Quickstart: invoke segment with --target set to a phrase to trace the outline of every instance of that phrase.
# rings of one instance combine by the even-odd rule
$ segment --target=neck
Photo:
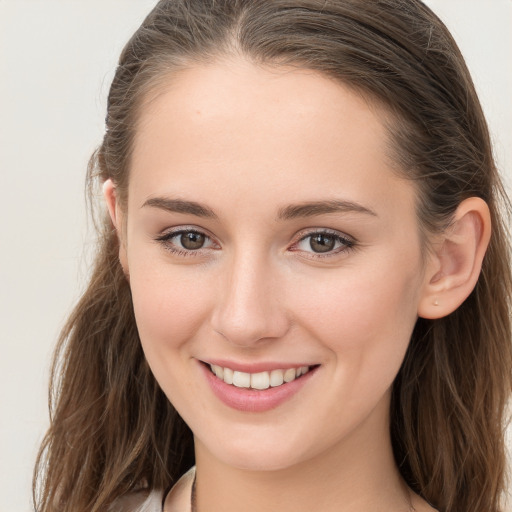
[[[410,494],[398,471],[394,461],[387,422],[378,421],[386,428],[375,429],[374,418],[368,418],[369,425],[365,428],[360,428],[328,451],[298,462],[285,468],[268,470],[241,469],[221,461],[196,439],[196,459],[197,469],[196,492],[196,512],[234,512],[242,509],[246,512],[254,512],[264,510],[278,510],[282,512],[308,512],[315,510],[326,512],[352,512],[383,511],[409,512],[412,508]]]

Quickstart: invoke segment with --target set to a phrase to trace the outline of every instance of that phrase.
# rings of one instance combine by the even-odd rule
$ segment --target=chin
[[[224,464],[231,467],[247,471],[277,471],[286,469],[300,463],[306,455],[303,450],[299,451],[297,447],[280,442],[263,443],[258,437],[253,437],[251,441],[247,442],[251,437],[242,439],[238,443],[235,439],[231,438],[229,444],[225,445],[218,443],[212,443],[208,450],[213,457],[219,460]]]
[[[267,472],[284,470],[293,466],[300,462],[296,459],[285,455],[262,456],[261,453],[254,453],[252,454],[234,454],[229,457],[224,457],[223,462],[231,467],[246,471],[260,472],[267,471]]]

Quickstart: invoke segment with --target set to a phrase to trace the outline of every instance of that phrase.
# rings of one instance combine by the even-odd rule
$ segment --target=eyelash
[[[326,236],[334,238],[334,242],[340,244],[340,246],[332,250],[327,251],[324,253],[320,253],[312,251],[303,251],[308,255],[307,257],[311,259],[322,259],[336,256],[342,253],[345,253],[355,249],[356,245],[356,241],[336,231],[327,229],[318,229],[309,232],[300,237],[300,239],[292,245],[291,250],[294,251],[301,249],[294,249],[301,243],[309,239],[311,245],[311,239],[316,235]]]
[[[320,259],[332,257],[355,249],[356,245],[356,241],[336,231],[325,229],[318,229],[304,234],[295,242],[291,246],[289,250],[296,252],[301,251],[297,247],[303,242],[315,236],[321,235],[334,238],[334,242],[341,245],[336,248],[322,253],[311,251],[302,251],[310,256],[306,258],[315,259]],[[197,249],[188,249],[179,247],[171,241],[178,237],[188,234],[203,236],[213,246],[217,245],[207,234],[200,230],[192,228],[179,228],[179,229],[167,232],[155,238],[155,240],[163,245],[166,250],[178,256],[185,257],[194,257],[204,254],[204,250],[210,249],[210,247],[201,247]]]
[[[172,241],[172,239],[188,234],[193,234],[202,236],[213,245],[215,245],[211,238],[205,233],[203,231],[192,228],[181,228],[164,233],[156,238],[156,241],[161,243],[166,250],[178,256],[191,257],[202,255],[206,248],[202,247],[195,250],[191,249],[181,248],[175,245]]]

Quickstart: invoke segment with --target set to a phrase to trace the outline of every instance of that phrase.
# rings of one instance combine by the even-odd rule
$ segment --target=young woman
[[[124,48],[110,92],[105,139],[89,163],[90,192],[102,187],[107,207],[92,281],[63,332],[55,360],[52,423],[41,450],[36,506],[39,511],[161,510],[182,512],[285,511],[500,512],[505,474],[504,411],[511,387],[510,302],[511,282],[506,221],[509,206],[494,163],[486,124],[464,61],[446,28],[420,0],[161,0]]]

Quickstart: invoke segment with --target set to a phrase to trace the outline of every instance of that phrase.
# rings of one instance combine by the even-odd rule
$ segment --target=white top
[[[153,490],[147,495],[142,491],[133,493],[122,497],[116,500],[114,504],[109,508],[109,512],[191,512],[191,500],[192,486],[195,476],[195,465],[177,481],[165,499],[164,490]],[[164,498],[166,502],[164,509],[163,505]]]

